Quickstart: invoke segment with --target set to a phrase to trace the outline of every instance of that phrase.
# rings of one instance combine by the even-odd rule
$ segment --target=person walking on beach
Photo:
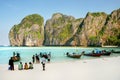
[[[41,63],[43,67],[43,71],[45,71],[45,66],[46,60],[43,56],[42,58],[42,62]]]
[[[9,61],[10,69],[10,70],[14,70],[14,61],[12,60],[12,56]]]

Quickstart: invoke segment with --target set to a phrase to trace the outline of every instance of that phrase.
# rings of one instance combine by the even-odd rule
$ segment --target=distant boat
[[[105,50],[101,50],[103,51],[99,51],[98,53],[92,52],[88,54],[83,54],[86,56],[100,57],[102,55],[108,56],[112,53]]]
[[[115,53],[120,53],[120,51],[111,50],[113,51],[110,52]]]
[[[67,57],[74,58],[80,58],[82,54],[75,54],[77,53],[69,54],[68,52],[66,53]]]

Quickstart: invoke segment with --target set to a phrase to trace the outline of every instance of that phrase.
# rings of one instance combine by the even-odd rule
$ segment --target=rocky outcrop
[[[120,9],[114,11],[109,15],[105,14],[104,12],[92,13],[88,13],[81,24],[80,23],[80,27],[79,27],[76,35],[74,36],[73,37],[73,41],[76,42],[76,47],[78,44],[78,46],[82,45],[83,46],[95,46],[110,45],[118,45],[119,47],[120,43]]]
[[[78,37],[78,41],[77,39],[76,43],[77,41],[76,45],[81,45],[86,46],[91,45],[89,46],[93,45],[93,46],[97,45],[97,46],[101,45],[101,41],[99,40],[101,40],[99,34],[99,33],[104,25],[106,21],[107,16],[108,15],[103,12],[99,13],[101,12],[94,13],[90,13],[90,11],[86,16],[79,28],[77,34],[78,35],[73,37]]]
[[[103,12],[99,12],[93,13],[88,12],[85,18],[83,18],[75,19],[74,17],[65,15],[60,13],[55,13],[50,19],[46,21],[45,26],[44,26],[42,17],[36,14],[27,16],[22,20],[20,24],[16,25],[11,29],[9,34],[10,42],[12,46],[51,46],[93,46],[112,45],[119,45],[120,47],[120,9],[116,10],[115,10],[110,14],[109,15]]]
[[[65,16],[61,14],[60,14],[56,16],[54,14],[53,17],[49,20],[47,22],[45,28],[45,45],[57,45],[74,46],[94,46],[111,45],[120,45],[120,9],[114,11],[109,15],[103,12],[99,12],[93,13],[88,12],[85,18],[83,19],[77,19],[79,20],[74,19],[70,22],[64,19],[68,19],[63,17]],[[71,29],[68,30],[66,25],[67,23],[71,24]],[[60,18],[61,18],[63,22],[63,23],[58,20]],[[66,30],[67,30],[71,32],[68,33],[67,32]],[[57,25],[57,27],[54,27],[54,25]],[[63,32],[63,28],[66,28]],[[62,32],[62,36],[60,36],[61,34]],[[64,22],[65,21],[67,22]]]
[[[30,15],[26,17],[22,20],[20,24],[16,25],[13,26],[9,33],[9,37],[11,46],[41,46],[43,44],[44,38],[44,20],[42,16],[41,18],[41,16],[37,14],[32,14],[34,15]]]
[[[74,35],[75,35],[76,32],[79,26],[81,21],[83,20],[81,19],[76,20],[74,17],[61,14],[62,13],[55,13],[57,14],[53,14],[52,18],[48,20],[47,21],[45,25],[45,38],[44,45],[55,45],[53,46],[58,45],[66,45],[68,44],[64,44]]]
[[[102,41],[102,44],[105,45],[119,45],[120,47],[120,9],[116,10],[115,10],[109,15],[108,16],[106,22],[106,23],[103,27],[104,31],[101,37]]]

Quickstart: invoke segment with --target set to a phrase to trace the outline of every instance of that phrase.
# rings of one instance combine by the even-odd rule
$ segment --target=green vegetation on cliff
[[[29,15],[24,18],[21,22],[22,23],[17,24],[19,25],[14,25],[12,29],[10,31],[10,35],[9,33],[10,38],[10,42],[12,46],[17,46],[15,45],[20,46],[41,46],[42,43],[43,45],[44,35],[44,21],[43,17],[37,14],[31,14],[33,15]]]
[[[43,17],[39,16],[41,15],[35,14],[31,14],[33,15],[29,15],[22,20],[20,25],[22,25],[26,27],[31,27],[33,23],[34,24],[39,24],[37,25],[42,26],[44,21]]]
[[[100,46],[99,37],[97,36],[90,36],[89,40],[89,44],[87,45],[92,46]]]
[[[120,46],[120,9],[116,10],[115,10],[110,14],[109,15],[103,12],[98,12],[92,13],[88,12],[85,18],[83,18],[75,19],[74,17],[61,14],[62,13],[57,13],[53,14],[52,18],[46,21],[45,26],[44,25],[44,21],[43,17],[37,14],[34,14],[26,16],[18,25],[14,25],[12,29],[10,31],[9,36],[11,45],[18,45],[16,46],[29,45],[31,46],[36,45],[34,46],[50,45],[54,46],[55,45],[64,45],[79,46],[81,45],[86,46],[92,46],[111,45],[116,45]]]
[[[106,27],[107,26],[103,26],[101,30],[99,31],[98,36],[100,36],[104,35],[104,34]]]
[[[110,45],[120,45],[120,30],[115,28],[112,28],[112,35],[108,36],[107,40],[105,44]]]
[[[65,25],[62,29],[59,35],[58,34],[58,38],[61,40],[64,40],[68,38],[72,35],[72,28],[71,30],[72,26],[69,22],[68,24]]]
[[[96,12],[98,13],[93,13],[91,14],[95,17],[98,17],[102,15],[106,15],[106,13],[102,12]]]

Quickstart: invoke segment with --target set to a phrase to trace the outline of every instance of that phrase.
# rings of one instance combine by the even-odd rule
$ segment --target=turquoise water
[[[67,52],[73,53],[74,52],[79,54],[83,51],[85,51],[87,53],[92,51],[93,50],[97,49],[102,50],[107,49],[105,50],[110,50],[114,49],[115,50],[119,50],[120,52],[120,49],[118,48],[103,48],[99,47],[101,48],[95,47],[82,48],[80,47],[0,47],[0,64],[8,64],[9,59],[13,54],[13,52],[19,52],[21,56],[21,61],[24,62],[28,62],[32,61],[32,56],[36,54],[37,53],[38,55],[41,51],[43,53],[47,53],[51,52],[52,57],[51,58],[51,62],[57,62],[68,61],[72,60],[70,61],[79,60],[88,59],[92,59],[95,57],[91,57],[83,56],[79,59],[74,59],[66,57],[65,54]],[[117,56],[120,56],[120,54],[111,54],[111,55],[107,57]],[[18,62],[15,62],[15,64],[18,64]],[[102,57],[104,57],[103,55]]]

